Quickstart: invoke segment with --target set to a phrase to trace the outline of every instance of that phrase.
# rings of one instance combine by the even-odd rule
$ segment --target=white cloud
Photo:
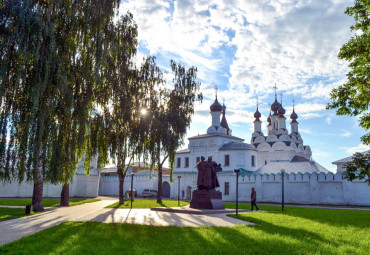
[[[325,133],[325,135],[330,136],[345,137],[351,137],[353,135],[352,132],[348,131],[350,130],[345,130],[343,128],[341,133]]]
[[[331,117],[327,117],[325,120],[328,125],[331,125],[331,121],[332,121]]]
[[[340,147],[340,149],[342,149],[346,151],[348,153],[352,155],[353,154],[357,152],[362,152],[366,151],[370,149],[370,146],[369,145],[359,144],[358,146],[352,147]]]
[[[299,131],[300,133],[313,134],[312,130],[305,128],[301,128],[300,126]]]

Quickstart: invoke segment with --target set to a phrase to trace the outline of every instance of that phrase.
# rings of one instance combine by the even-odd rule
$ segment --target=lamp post
[[[180,182],[181,176],[178,176],[178,206],[180,206]]]
[[[132,171],[131,176],[131,208],[132,210],[133,202],[133,180],[134,174]]]
[[[238,215],[238,181],[240,170],[241,169],[235,169],[234,171],[236,174],[236,215]]]
[[[281,169],[282,179],[282,211],[284,211],[284,178],[285,170],[283,169]]]

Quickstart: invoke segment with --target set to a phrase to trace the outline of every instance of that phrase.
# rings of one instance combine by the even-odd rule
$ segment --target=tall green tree
[[[154,58],[148,57],[140,68],[136,68],[133,58],[135,56],[137,47],[137,26],[133,19],[132,14],[128,13],[114,25],[113,38],[109,53],[108,60],[108,64],[104,70],[104,87],[100,94],[102,100],[98,100],[103,107],[103,125],[97,127],[99,140],[97,144],[100,149],[100,153],[105,156],[106,161],[108,156],[113,159],[117,166],[117,173],[119,180],[119,203],[123,205],[124,199],[124,182],[126,174],[132,163],[135,158],[140,158],[144,149],[145,129],[144,124],[145,118],[142,114],[142,109],[149,108],[148,101],[158,79],[161,83],[161,72],[155,68],[155,63]],[[109,154],[105,152],[109,150]]]
[[[336,114],[340,115],[359,116],[359,125],[367,131],[370,129],[370,115],[369,111],[370,97],[370,4],[369,0],[355,0],[353,7],[348,7],[345,12],[348,15],[354,17],[356,23],[349,28],[356,33],[347,43],[343,45],[338,55],[339,58],[348,61],[350,70],[347,74],[348,81],[344,84],[332,90],[331,95],[332,103],[328,104],[327,109],[336,109]],[[354,168],[357,163],[359,176],[368,176],[368,170],[361,165],[362,160],[355,160],[348,166],[344,175],[347,180],[354,180]],[[370,133],[368,132],[360,138],[364,144],[370,144]],[[354,157],[360,159],[359,154]]]
[[[339,58],[349,62],[350,71],[347,74],[348,81],[344,84],[332,90],[331,95],[332,102],[328,105],[327,109],[336,109],[336,114],[340,115],[359,116],[360,124],[367,132],[370,128],[370,114],[368,110],[370,102],[370,4],[369,0],[355,0],[354,6],[346,9],[345,13],[350,16],[353,16],[355,20],[355,24],[351,26],[351,30],[355,32],[355,34],[347,43],[343,45],[338,55]],[[370,144],[370,134],[369,132],[360,138],[364,144]]]
[[[162,203],[161,193],[162,195],[162,171],[163,165],[168,158],[170,169],[172,172],[176,151],[183,142],[187,129],[191,122],[191,118],[194,112],[194,104],[196,100],[202,100],[202,95],[199,91],[200,84],[197,80],[197,67],[192,67],[187,69],[183,66],[171,60],[171,67],[174,77],[172,81],[172,89],[169,89],[164,86],[157,88],[157,96],[152,98],[151,104],[150,125],[148,140],[146,144],[150,156],[152,168],[156,167],[158,170],[158,187],[157,202]]]
[[[119,5],[119,0],[93,1],[36,1],[28,0],[22,1],[4,0],[0,8],[0,30],[3,32],[0,37],[0,139],[0,178],[5,181],[17,180],[21,182],[26,177],[26,181],[33,181],[34,185],[32,203],[34,211],[42,211],[43,181],[68,183],[82,153],[80,144],[85,144],[89,112],[92,108],[95,88],[101,84],[99,70],[104,60],[104,33],[111,22]]]

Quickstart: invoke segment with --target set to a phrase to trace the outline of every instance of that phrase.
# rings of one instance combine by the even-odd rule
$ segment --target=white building
[[[177,152],[174,174],[175,183],[174,187],[178,187],[178,176],[181,176],[180,183],[180,188],[186,199],[190,199],[192,191],[196,189],[197,173],[196,164],[202,156],[213,160],[222,165],[223,170],[217,174],[221,186],[217,189],[223,192],[223,201],[235,201],[236,187],[236,176],[233,169],[241,169],[241,174],[239,181],[239,201],[250,201],[250,188],[255,186],[258,196],[258,201],[269,202],[281,202],[282,187],[281,170],[285,169],[285,202],[290,203],[370,205],[370,196],[364,196],[370,193],[370,189],[364,181],[349,182],[343,179],[340,171],[335,175],[316,162],[311,159],[312,154],[310,146],[304,144],[298,128],[298,116],[294,109],[290,116],[290,133],[286,125],[285,108],[277,101],[275,93],[275,100],[271,106],[271,111],[267,121],[267,135],[263,134],[261,127],[262,123],[260,119],[261,115],[257,107],[255,114],[254,129],[250,144],[245,143],[243,139],[233,136],[226,119],[226,107],[218,102],[217,98],[210,107],[210,113],[212,117],[212,125],[207,129],[207,133],[189,138],[188,148]],[[171,197],[175,197],[177,193],[177,188],[171,193]]]

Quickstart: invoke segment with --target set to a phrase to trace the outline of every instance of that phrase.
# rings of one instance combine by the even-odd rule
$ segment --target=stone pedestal
[[[222,200],[222,194],[220,191],[212,190],[201,190],[197,189],[193,191],[193,194],[192,199],[190,204],[190,208],[199,209],[225,209],[224,204]]]

